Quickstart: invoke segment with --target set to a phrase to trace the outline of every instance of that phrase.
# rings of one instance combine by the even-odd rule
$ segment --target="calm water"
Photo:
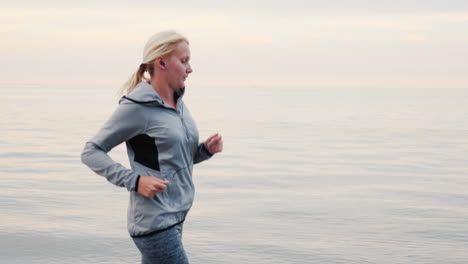
[[[184,226],[184,241],[191,263],[468,263],[468,89],[295,89],[231,87],[227,88],[188,88],[185,100],[197,122],[202,139],[218,131],[224,136],[225,152],[195,167],[194,176],[197,192],[195,202]],[[16,86],[2,86],[0,154],[0,263],[139,263],[139,253],[126,232],[127,190],[112,185],[80,163],[79,156],[85,141],[94,135],[116,106],[116,88]],[[124,145],[114,148],[110,156],[128,166]]]

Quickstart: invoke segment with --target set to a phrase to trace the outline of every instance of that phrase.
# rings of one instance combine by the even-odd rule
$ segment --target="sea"
[[[216,133],[221,133],[224,143],[224,151],[194,167],[193,179],[196,189],[195,201],[184,224],[183,243],[191,263],[209,264],[334,263],[372,263],[385,264],[406,263],[443,264],[468,263],[468,89],[422,89],[269,87],[259,86],[187,87],[184,100],[198,126],[201,141]],[[0,132],[0,263],[60,264],[65,263],[140,263],[140,255],[126,229],[126,213],[129,196],[128,190],[113,185],[81,163],[80,155],[86,141],[93,137],[119,104],[118,86],[2,85]],[[124,143],[109,152],[110,157],[125,166],[129,164]]]

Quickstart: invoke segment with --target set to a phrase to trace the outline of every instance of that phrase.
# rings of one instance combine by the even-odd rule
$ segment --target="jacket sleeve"
[[[194,164],[196,164],[200,162],[204,161],[212,157],[213,155],[214,154],[210,154],[204,144],[205,143],[200,143],[197,148],[197,150],[194,157]]]
[[[146,129],[146,121],[141,109],[141,105],[121,103],[113,114],[96,135],[91,140],[87,142],[81,155],[81,161],[96,173],[104,177],[110,182],[121,187],[125,187],[130,191],[135,191],[136,187],[136,183],[139,176],[135,171],[126,168],[122,165],[112,160],[107,153],[113,148],[121,143],[130,139],[139,134],[143,133]]]

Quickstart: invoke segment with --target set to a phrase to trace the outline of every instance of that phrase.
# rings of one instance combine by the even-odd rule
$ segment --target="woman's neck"
[[[168,86],[166,82],[158,81],[158,79],[154,79],[150,81],[151,86],[153,87],[160,97],[164,102],[165,103],[172,106],[172,107],[176,108],[176,103],[174,97],[174,91]]]

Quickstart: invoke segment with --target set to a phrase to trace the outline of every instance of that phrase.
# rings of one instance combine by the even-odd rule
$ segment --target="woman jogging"
[[[189,111],[182,100],[185,90],[185,80],[191,72],[189,42],[185,37],[173,31],[165,31],[156,34],[150,38],[144,48],[142,63],[124,87],[126,95],[122,97],[117,108],[110,118],[93,138],[87,142],[81,156],[82,162],[95,172],[117,186],[126,187],[130,194],[127,220],[129,233],[142,255],[142,263],[189,263],[182,244],[182,225],[194,199],[194,186],[192,180],[193,165],[209,158],[223,149],[222,137],[218,134],[212,135],[204,143],[199,143],[199,136],[197,128]],[[109,157],[107,153],[122,142],[126,143],[131,169],[126,168]],[[149,80],[144,77],[145,71],[150,75]]]

